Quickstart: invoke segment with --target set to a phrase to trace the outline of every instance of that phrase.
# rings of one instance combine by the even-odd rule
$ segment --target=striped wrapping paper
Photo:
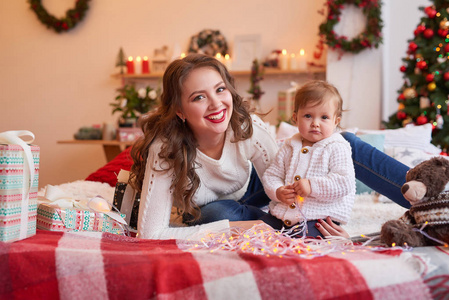
[[[37,210],[37,228],[52,231],[92,231],[107,232],[117,234],[124,234],[124,227],[108,216],[102,213],[88,210],[84,210],[76,208],[63,208],[54,207],[44,203],[40,203]],[[125,219],[125,214],[119,214]]]
[[[22,196],[24,184],[24,153],[22,148],[18,145],[5,145],[1,144],[0,147],[0,241],[7,241],[12,242],[20,239],[20,230],[21,222],[26,222],[26,220],[21,220],[21,214]],[[36,232],[36,221],[37,199],[39,164],[39,155],[40,147],[32,145],[30,146],[34,162],[35,174],[29,196],[27,232],[26,237],[34,236]]]
[[[145,240],[105,233],[91,232],[67,233],[38,230],[37,236],[14,243],[0,243],[0,299],[233,299],[431,299],[431,293],[422,276],[416,269],[416,260],[404,259],[403,254],[414,255],[398,250],[388,250],[378,252],[354,250],[311,259],[256,255],[222,250],[211,253],[207,251],[186,252],[179,249],[176,240]]]

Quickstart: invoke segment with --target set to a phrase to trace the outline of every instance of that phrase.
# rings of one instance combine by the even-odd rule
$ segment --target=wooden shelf
[[[274,68],[266,68],[264,74],[265,76],[288,75],[296,75],[314,73],[323,73],[327,70],[323,67],[311,67],[306,70],[282,70]],[[163,77],[163,73],[157,72],[159,73],[139,74],[114,74],[110,76],[118,79],[122,78],[125,79],[158,79]],[[252,71],[246,70],[240,71],[230,71],[231,75],[236,76],[249,76]]]
[[[68,144],[75,145],[73,144],[82,145],[99,145],[103,146],[103,148],[107,161],[108,162],[115,158],[119,154],[135,142],[123,142],[115,140],[62,140],[56,142],[59,144]]]

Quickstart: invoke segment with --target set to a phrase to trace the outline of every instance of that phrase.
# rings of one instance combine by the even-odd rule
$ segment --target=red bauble
[[[427,67],[427,63],[423,60],[422,60],[418,62],[417,61],[416,65],[418,68],[422,70],[426,68]]]
[[[415,33],[419,34],[425,31],[426,27],[423,25],[418,25],[416,29],[415,28]]]
[[[435,18],[435,17],[437,13],[437,11],[431,6],[429,6],[424,9],[424,10],[426,14],[427,14],[429,18]]]
[[[442,37],[443,37],[447,36],[448,32],[448,30],[438,29],[438,35]]]
[[[407,116],[407,114],[403,111],[398,111],[396,115],[399,120],[404,120]]]
[[[434,74],[431,73],[426,76],[426,81],[428,82],[432,82],[433,81],[435,77]]]
[[[427,123],[428,123],[428,118],[426,116],[422,115],[420,116],[416,119],[416,124],[419,125],[423,125]]]
[[[423,34],[425,38],[429,39],[433,37],[434,33],[435,32],[431,29],[429,28],[425,30]]]
[[[449,72],[445,72],[443,75],[443,77],[445,81],[449,81]]]
[[[449,43],[444,46],[444,50],[446,53],[449,52]]]
[[[406,72],[407,69],[406,66],[401,66],[400,69],[401,72]]]
[[[401,93],[398,97],[398,101],[404,101],[406,99],[404,95],[404,94]]]
[[[411,52],[417,51],[416,50],[418,47],[418,45],[414,42],[410,42],[408,47]]]

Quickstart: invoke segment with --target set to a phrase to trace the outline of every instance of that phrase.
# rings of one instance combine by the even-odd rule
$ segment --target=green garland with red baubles
[[[419,8],[425,13],[414,31],[414,38],[409,40],[406,57],[402,59],[403,63],[399,70],[403,73],[404,83],[398,91],[398,111],[390,116],[388,121],[383,123],[386,127],[391,129],[403,127],[409,124],[423,125],[428,123],[432,124],[432,143],[441,147],[444,154],[449,148],[449,112],[448,108],[449,102],[449,16],[449,0],[434,0],[433,5]]]
[[[377,48],[382,42],[382,37],[381,32],[383,24],[381,17],[381,4],[380,0],[329,0],[324,4],[327,8],[327,15],[326,19],[319,27],[320,42],[318,49],[322,50],[321,44],[325,43],[332,49],[344,52],[358,53],[367,48]],[[346,4],[354,5],[360,8],[367,19],[367,24],[365,29],[357,36],[350,40],[345,36],[336,34],[334,28],[340,21],[342,10]],[[320,56],[320,52],[315,53],[315,57]],[[324,15],[325,8],[319,12]]]
[[[44,7],[41,0],[27,0],[30,4],[30,8],[35,12],[38,18],[43,24],[52,29],[58,33],[68,31],[74,28],[85,16],[86,12],[89,8],[88,3],[91,0],[76,0],[75,4],[75,8],[68,10],[63,18],[59,19],[48,13],[48,12]]]

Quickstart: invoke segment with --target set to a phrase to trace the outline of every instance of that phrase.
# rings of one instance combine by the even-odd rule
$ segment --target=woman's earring
[[[184,124],[185,122],[185,118],[180,116],[178,116],[181,120]]]

